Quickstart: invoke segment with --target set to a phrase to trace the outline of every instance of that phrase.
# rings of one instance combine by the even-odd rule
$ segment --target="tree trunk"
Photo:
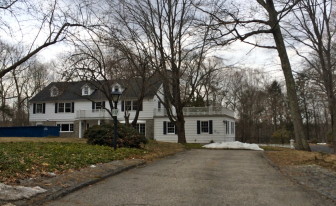
[[[269,0],[267,1],[268,7],[268,11],[270,19],[270,25],[272,28],[272,32],[280,59],[283,72],[284,73],[287,90],[288,100],[289,100],[290,112],[294,127],[295,139],[295,145],[296,149],[305,150],[310,151],[310,148],[307,142],[305,137],[303,124],[298,103],[298,99],[295,86],[295,83],[290,63],[283,38],[280,26],[278,23],[277,11],[275,9],[273,1]]]
[[[183,144],[188,142],[186,142],[185,129],[185,122],[183,112],[181,114],[180,112],[178,113],[177,114],[176,126],[178,138],[178,143],[182,143]]]

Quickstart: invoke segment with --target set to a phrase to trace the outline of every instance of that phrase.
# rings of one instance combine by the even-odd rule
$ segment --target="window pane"
[[[70,111],[71,113],[71,103],[65,103],[65,112],[69,113]]]
[[[208,133],[209,132],[208,121],[202,121],[201,124],[201,132],[204,133]]]
[[[43,113],[43,104],[36,104],[36,113]]]
[[[89,91],[89,88],[88,87],[84,87],[84,95],[88,95]]]
[[[125,104],[125,110],[129,110],[128,111],[132,110],[132,101],[126,101]]]
[[[102,103],[100,102],[95,102],[95,109],[102,109]]]
[[[58,110],[58,112],[64,112],[64,103],[59,103]]]
[[[140,124],[142,123],[136,125],[136,129],[139,133],[140,134],[145,135],[145,124]]]
[[[138,109],[138,102],[137,101],[133,101],[133,108],[131,109],[136,110]]]
[[[61,124],[61,131],[69,131],[69,124]]]
[[[168,122],[167,125],[167,133],[171,134],[175,134],[175,124],[171,122]]]

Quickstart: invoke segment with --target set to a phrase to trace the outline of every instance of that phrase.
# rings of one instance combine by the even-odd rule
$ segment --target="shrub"
[[[85,133],[84,134],[84,138],[87,138],[87,144],[100,145],[113,146],[114,130],[114,126],[110,124],[104,124],[102,125],[96,125],[87,129]],[[144,137],[146,136],[141,135],[133,128],[129,126],[126,126],[123,124],[118,123],[118,130],[117,147],[119,147],[140,148],[141,144],[146,144],[148,140]]]
[[[272,141],[275,143],[279,143],[283,144],[285,143],[289,143],[289,141],[293,135],[292,134],[291,132],[283,128],[284,129],[279,129],[275,131],[272,135]]]

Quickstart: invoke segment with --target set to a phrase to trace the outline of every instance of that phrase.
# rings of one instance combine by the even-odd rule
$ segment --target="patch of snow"
[[[22,199],[27,198],[27,199],[40,193],[43,193],[48,191],[38,186],[34,187],[15,186],[6,185],[2,183],[0,183],[0,200],[7,200],[5,201],[12,200],[18,200]]]
[[[56,176],[56,174],[52,172],[48,172],[48,175],[52,177]]]
[[[244,143],[237,141],[233,142],[227,142],[213,143],[202,146],[205,148],[218,149],[245,149],[254,150],[263,151],[262,147],[261,149],[257,144],[254,144]]]
[[[317,143],[317,145],[326,145],[328,143]]]
[[[97,167],[94,165],[89,166],[92,168],[93,168]]]

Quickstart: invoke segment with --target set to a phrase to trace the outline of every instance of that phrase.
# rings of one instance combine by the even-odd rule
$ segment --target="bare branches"
[[[6,6],[6,4],[4,5],[0,5],[0,9],[8,9],[14,5],[18,0],[10,0]],[[7,3],[6,1],[5,3]]]

